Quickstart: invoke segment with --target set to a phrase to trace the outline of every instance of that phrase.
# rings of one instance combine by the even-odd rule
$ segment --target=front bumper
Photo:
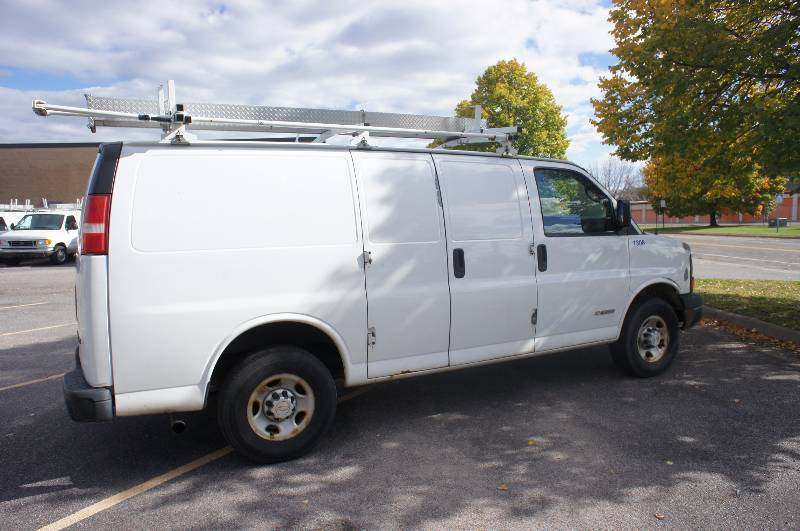
[[[76,368],[72,371],[65,374],[63,384],[63,393],[68,412],[72,420],[79,422],[92,422],[112,420],[114,416],[113,397],[111,388],[90,386],[84,377],[76,350]]]
[[[43,258],[50,257],[54,252],[54,248],[23,248],[19,249],[6,249],[0,250],[0,261],[7,259],[18,259],[16,260],[26,259]]]
[[[694,293],[680,294],[681,301],[683,305],[683,329],[687,329],[695,325],[702,318],[703,312],[703,301],[701,295]]]

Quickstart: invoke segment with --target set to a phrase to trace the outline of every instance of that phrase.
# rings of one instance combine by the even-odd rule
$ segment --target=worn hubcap
[[[292,374],[279,374],[270,377],[259,383],[250,395],[247,405],[247,413],[248,421],[253,431],[262,438],[275,441],[289,439],[299,434],[308,426],[314,411],[314,395],[309,384],[304,379]]]
[[[669,346],[669,332],[665,322],[659,315],[653,315],[644,320],[638,332],[637,339],[637,347],[640,357],[645,361],[649,363],[655,363],[661,360],[666,353]]]
[[[291,390],[281,388],[270,392],[264,400],[263,405],[264,411],[267,417],[271,420],[279,422],[289,418],[295,412],[297,401],[295,395]]]

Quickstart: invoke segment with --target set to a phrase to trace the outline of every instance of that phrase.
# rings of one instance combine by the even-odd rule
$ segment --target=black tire
[[[335,384],[331,374],[322,362],[305,350],[290,346],[279,346],[252,353],[237,364],[226,377],[219,396],[217,412],[219,425],[224,436],[231,446],[242,456],[260,463],[273,463],[294,459],[306,454],[315,447],[332,424],[336,410],[337,396]],[[278,429],[279,421],[271,425],[266,412],[269,396],[265,396],[263,402],[251,399],[260,389],[272,389],[270,378],[278,375],[287,375],[299,378],[311,391],[311,412],[307,419],[304,414],[302,421],[304,425],[299,433],[292,431],[282,434],[260,433],[251,424],[254,415],[259,415],[259,420],[267,422],[267,428]],[[301,412],[292,410],[290,418],[284,420],[297,424]],[[276,441],[270,437],[289,437]],[[297,397],[305,397],[309,394],[299,393]]]
[[[645,378],[658,375],[666,371],[673,361],[679,348],[679,328],[677,316],[670,304],[660,298],[653,298],[641,302],[629,311],[618,341],[610,346],[611,355],[615,364],[626,374]],[[661,348],[654,344],[654,341],[660,344],[664,337],[664,329],[667,333],[666,340]],[[647,328],[655,328],[658,340],[653,340],[653,332],[648,332]],[[648,339],[640,342],[640,333]],[[647,320],[648,326],[642,328]]]
[[[15,267],[20,265],[20,260],[17,258],[9,258],[4,261],[4,263],[9,267]]]
[[[50,257],[51,263],[55,265],[61,265],[67,262],[68,256],[67,250],[65,246],[59,243],[55,248],[53,253]]]

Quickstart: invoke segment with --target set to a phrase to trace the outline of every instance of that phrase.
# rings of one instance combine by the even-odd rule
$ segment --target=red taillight
[[[108,250],[108,240],[109,218],[111,200],[111,196],[107,194],[88,195],[83,208],[83,214],[81,228],[81,255],[100,255],[107,254]]]

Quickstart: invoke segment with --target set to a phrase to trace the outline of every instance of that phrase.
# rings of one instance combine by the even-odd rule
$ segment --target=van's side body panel
[[[92,387],[109,387],[113,384],[111,361],[111,350],[109,333],[107,256],[81,255],[76,256],[76,309],[78,325],[80,363],[86,380]]]
[[[176,411],[202,408],[209,367],[235,330],[271,315],[290,313],[313,317],[337,331],[348,347],[348,363],[366,373],[366,305],[360,221],[350,155],[346,150],[298,152],[279,148],[258,150],[157,147],[125,147],[118,168],[111,211],[109,251],[109,298],[116,412],[120,415],[163,410]]]
[[[538,296],[539,305],[536,332],[536,351],[542,351],[615,340],[630,296],[628,235],[579,235],[557,236],[545,234],[541,199],[535,176],[536,168],[561,169],[576,173],[591,181],[589,177],[571,164],[520,160],[529,192],[534,222],[534,236],[537,252],[541,252],[539,245],[545,245],[547,256],[547,270],[537,272]]]
[[[83,376],[89,385],[96,388],[111,387],[113,382],[108,290],[108,255],[81,255],[80,240],[76,233],[76,277],[75,292],[79,342],[78,353]],[[121,151],[122,144],[118,142],[100,145],[87,185],[86,195],[97,194],[111,194]],[[84,208],[79,216],[78,225],[83,225]]]
[[[356,151],[352,153],[358,179],[364,235],[369,330],[376,335],[369,348],[368,375],[373,378],[448,366],[450,306],[444,220],[438,198],[436,176],[433,161],[429,154]]]
[[[514,159],[434,154],[443,197],[446,225],[451,293],[450,364],[454,366],[532,352],[534,348],[534,327],[532,316],[537,306],[536,278],[533,258],[528,250],[533,238],[527,193],[518,162]],[[455,253],[461,253],[464,267],[463,276],[455,276]]]

